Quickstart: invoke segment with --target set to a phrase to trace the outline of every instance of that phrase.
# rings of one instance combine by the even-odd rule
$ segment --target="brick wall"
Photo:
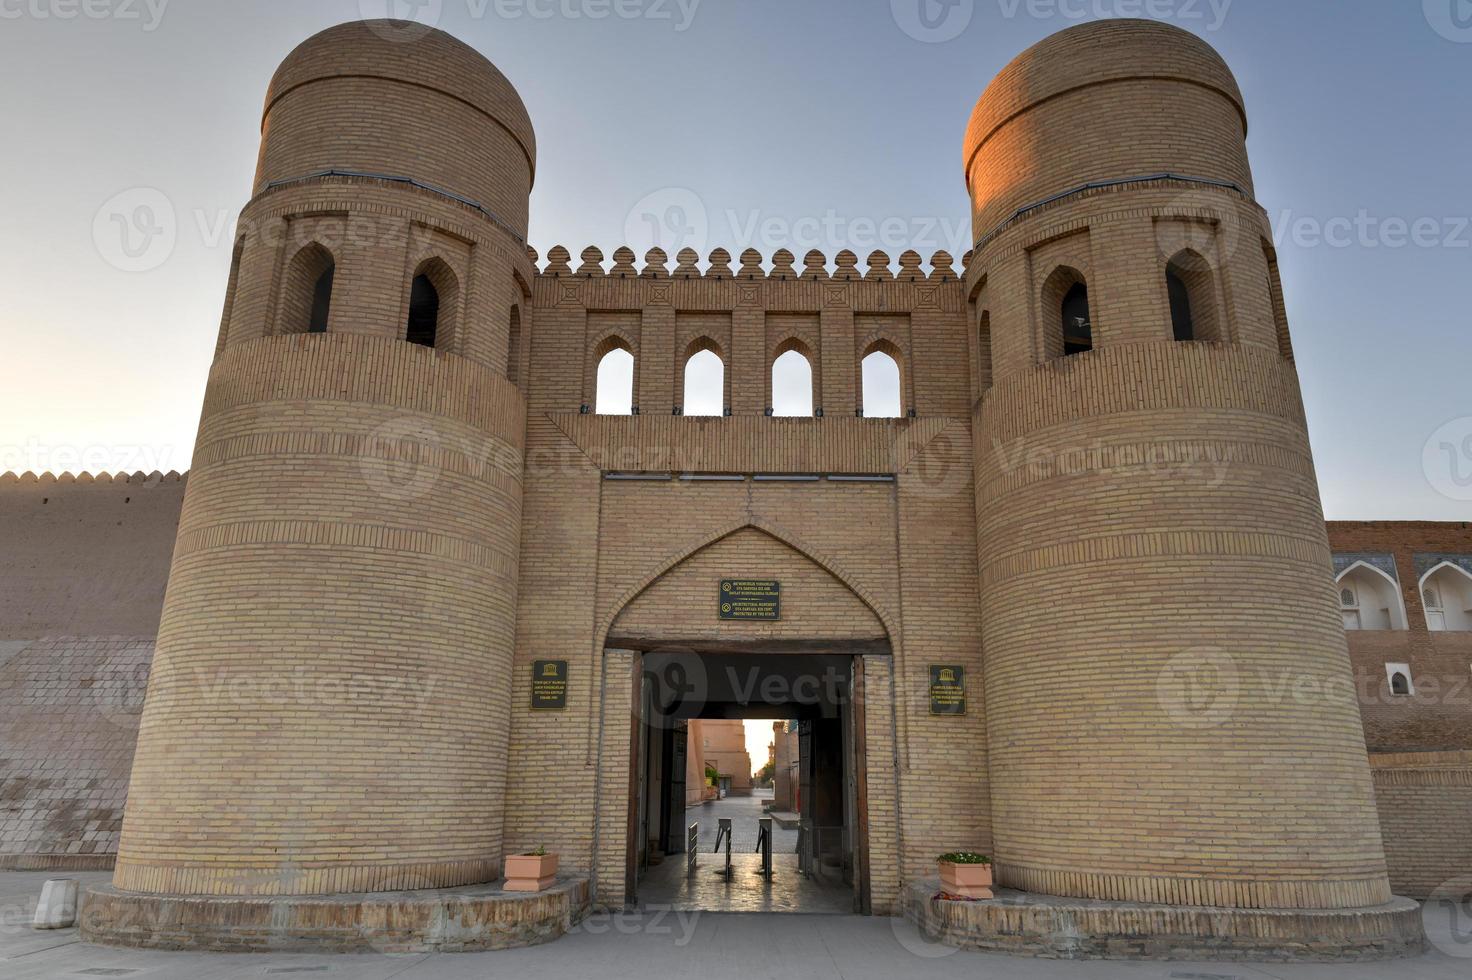
[[[126,476],[0,476],[0,670],[0,867],[66,868],[111,867],[115,855],[137,731],[185,483],[179,474]]]
[[[1472,632],[1428,632],[1417,555],[1472,555],[1472,524],[1420,522],[1330,522],[1327,528],[1333,553],[1390,555],[1407,615],[1407,630],[1350,630],[1347,636],[1368,746],[1375,753],[1406,753],[1472,749]],[[1388,662],[1409,665],[1416,690],[1410,698],[1392,694],[1386,672]]]
[[[1458,882],[1464,887],[1472,862],[1472,780],[1472,751],[1376,754],[1371,756],[1378,810],[1391,882],[1396,894],[1424,900],[1444,884]]]

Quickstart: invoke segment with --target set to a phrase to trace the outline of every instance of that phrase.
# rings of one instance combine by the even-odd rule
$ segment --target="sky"
[[[965,251],[969,235],[960,143],[973,104],[991,77],[1022,49],[1054,32],[1098,16],[1152,15],[1202,35],[1228,59],[1246,95],[1257,196],[1273,221],[1326,512],[1336,519],[1472,519],[1472,299],[1472,98],[1472,0],[577,0],[0,0],[0,74],[5,165],[0,194],[0,470],[186,470],[222,306],[234,218],[250,193],[264,90],[274,68],[296,43],[330,24],[392,11],[437,24],[483,52],[518,86],[537,129],[539,159],[529,239],[545,255],[552,245],[646,248],[650,243],[792,251]],[[126,246],[129,220],[159,231],[145,250]]]
[[[745,743],[754,774],[764,767],[768,759],[768,751],[774,740],[773,727],[773,720],[746,720],[744,724]]]

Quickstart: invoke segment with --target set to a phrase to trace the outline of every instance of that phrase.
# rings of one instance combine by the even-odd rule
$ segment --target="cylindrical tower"
[[[1380,905],[1391,899],[1350,665],[1328,573],[1330,556],[1297,379],[1287,342],[1265,214],[1253,200],[1242,98],[1229,69],[1209,46],[1187,32],[1151,21],[1106,21],[1066,30],[1025,52],[982,95],[966,137],[965,165],[978,245],[967,275],[983,369],[976,423],[979,550],[994,846],[1000,883],[1034,892],[1106,900],[1240,908],[1334,909]]]
[[[403,33],[383,23],[355,22],[330,29],[301,44],[276,73],[267,98],[255,196],[243,213],[217,354],[211,370],[137,748],[115,879],[118,890],[211,896],[308,895],[451,886],[499,876],[518,557],[525,401],[507,365],[517,363],[531,271],[524,240],[535,150],[530,119],[511,84],[476,51],[440,32]]]

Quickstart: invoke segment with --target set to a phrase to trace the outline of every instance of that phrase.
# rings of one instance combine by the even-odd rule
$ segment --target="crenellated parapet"
[[[57,474],[48,471],[38,474],[31,471],[20,473],[9,471],[0,474],[0,483],[21,484],[59,484],[63,485],[116,484],[135,486],[154,486],[166,483],[178,483],[187,480],[187,474],[172,470],[166,473],[155,470],[147,473],[140,471],[131,473],[85,472],[75,473],[68,471]]]
[[[692,248],[681,249],[672,259],[662,248],[649,249],[640,265],[627,245],[615,250],[611,262],[598,247],[583,248],[576,263],[567,247],[553,246],[532,283],[540,353],[534,363],[545,410],[552,412],[592,411],[597,402],[597,370],[602,358],[617,347],[635,357],[635,412],[680,415],[685,363],[698,352],[712,350],[724,363],[727,415],[761,415],[772,409],[772,365],[777,358],[794,349],[807,360],[813,374],[814,414],[855,416],[863,413],[862,363],[876,351],[894,359],[901,376],[902,414],[964,416],[969,413],[968,368],[973,351],[965,333],[966,303],[953,257],[941,250],[927,264],[919,253],[907,250],[896,261],[883,251],[873,251],[861,267],[858,254],[844,249],[831,259],[821,251],[809,251],[801,260],[784,248],[768,259],[757,249],[746,249],[735,260],[726,249],[715,248],[704,258]]]
[[[805,279],[835,281],[907,282],[941,284],[958,280],[953,257],[946,251],[936,251],[929,259],[930,272],[924,271],[925,258],[913,250],[905,251],[896,260],[880,249],[869,253],[861,271],[857,254],[850,250],[841,250],[831,260],[819,249],[805,253],[802,270],[795,269],[795,254],[783,248],[774,253],[769,261],[759,250],[749,249],[742,251],[733,273],[731,253],[723,248],[715,248],[707,255],[702,268],[700,253],[691,248],[682,249],[676,254],[674,271],[669,269],[670,258],[664,249],[655,247],[646,252],[641,265],[635,266],[635,251],[626,245],[615,249],[610,263],[599,248],[591,245],[580,252],[580,264],[573,269],[570,250],[560,245],[550,248],[545,262],[535,269],[537,276],[594,278],[676,278],[753,281]],[[534,267],[540,259],[535,249],[527,250]]]

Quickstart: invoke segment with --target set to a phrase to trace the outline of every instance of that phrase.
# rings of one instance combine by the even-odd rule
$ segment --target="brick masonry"
[[[523,236],[536,147],[516,90],[471,49],[438,32],[391,42],[371,24],[344,24],[306,42],[281,68],[269,94],[255,195],[246,207],[177,537],[119,850],[116,887],[135,893],[286,897],[463,885],[495,879],[505,854],[542,844],[591,880],[596,903],[627,901],[639,652],[655,644],[751,650],[817,642],[862,653],[868,880],[881,913],[948,848],[993,852],[1003,884],[1074,898],[1252,909],[1377,907],[1391,896],[1360,707],[1349,694],[1310,701],[1242,697],[1241,684],[1266,676],[1349,677],[1351,670],[1265,213],[1252,199],[1241,98],[1225,64],[1199,39],[1160,24],[1124,21],[1071,29],[1020,56],[982,97],[965,143],[978,249],[959,264],[950,255],[792,256],[667,254],[527,249]],[[787,613],[779,624],[720,622],[713,589],[721,577],[779,577]],[[791,348],[810,356],[819,418],[766,418],[772,359]],[[726,418],[683,418],[680,383],[688,357],[708,348],[724,359]],[[635,354],[634,416],[594,416],[598,357],[616,347]],[[901,371],[901,419],[863,418],[862,360],[874,350],[893,355]],[[1165,268],[1185,255],[1208,342],[1172,341]],[[435,348],[404,343],[410,283],[422,271],[441,293]],[[1088,284],[1094,350],[1064,359],[1060,302],[1072,283]],[[928,713],[928,666],[963,666],[970,683],[964,716]],[[531,711],[531,664],[544,658],[569,661],[568,709]],[[326,332],[307,333],[313,275],[336,268]],[[1446,721],[1429,723],[1422,748],[1443,749]],[[1213,694],[1204,715],[1184,689]]]
[[[185,484],[179,474],[134,474],[130,476],[0,477],[0,533],[4,586],[0,588],[0,867],[73,869],[111,867],[115,858],[136,737]]]

